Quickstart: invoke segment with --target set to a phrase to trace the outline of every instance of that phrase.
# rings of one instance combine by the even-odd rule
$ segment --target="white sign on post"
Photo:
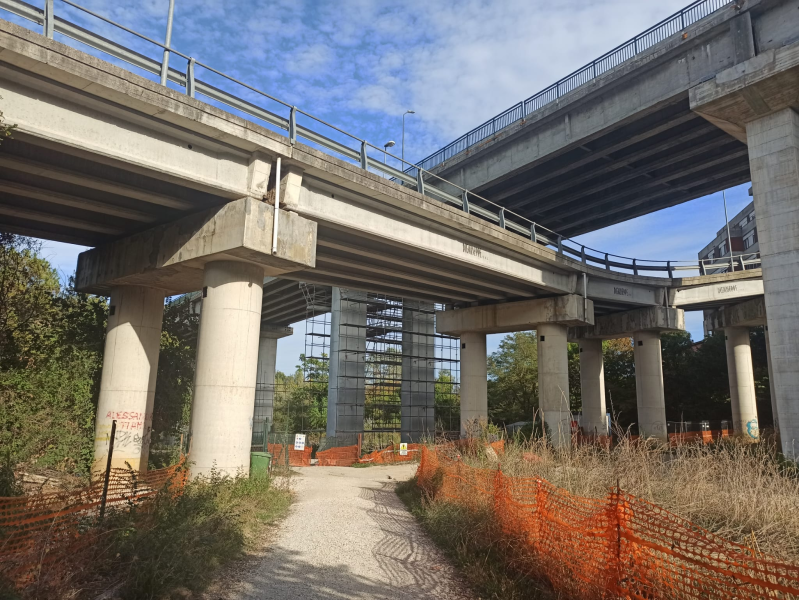
[[[400,456],[407,456],[408,454],[408,444],[406,443],[400,443],[400,448],[399,452]]]
[[[305,447],[306,439],[306,434],[295,434],[294,451],[304,451]]]

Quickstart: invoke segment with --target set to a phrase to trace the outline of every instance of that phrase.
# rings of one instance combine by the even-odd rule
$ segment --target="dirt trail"
[[[296,501],[272,542],[262,553],[247,560],[208,593],[205,598],[230,600],[269,599],[279,600],[354,599],[470,599],[474,597],[460,582],[455,570],[427,537],[396,495],[394,489],[395,482],[411,477],[415,470],[415,464],[364,468],[316,467],[296,469],[300,475],[295,478]]]

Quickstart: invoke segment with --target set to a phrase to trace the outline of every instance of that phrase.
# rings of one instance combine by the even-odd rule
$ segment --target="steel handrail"
[[[603,266],[608,270],[615,268],[629,271],[668,272],[671,277],[676,270],[705,270],[704,262],[645,260],[602,252],[551,230],[433,173],[418,165],[405,160],[315,116],[174,49],[81,6],[71,0],[58,0],[125,31],[164,50],[166,55],[174,54],[188,61],[185,74],[172,67],[166,68],[167,80],[186,89],[186,93],[192,97],[199,94],[288,132],[291,145],[299,137],[360,163],[362,168],[380,172],[406,186],[414,187],[419,193],[452,205],[541,244],[555,248],[559,254],[577,256],[585,264],[591,263]],[[43,26],[45,32],[57,32],[153,74],[161,75],[162,63],[57,16],[51,11],[40,9],[21,0],[0,0],[0,8]],[[194,77],[195,67],[203,68],[276,103],[290,110],[288,119]],[[356,150],[296,122],[298,113],[359,143],[360,149]],[[368,149],[379,152],[409,169],[394,167],[369,156]],[[426,182],[432,179],[441,182],[445,188],[458,190],[459,197]],[[699,0],[677,15],[709,3],[723,0]],[[667,20],[637,37],[641,38],[662,25]],[[494,213],[483,205],[496,208]],[[50,4],[55,0],[44,0]]]
[[[457,154],[496,134],[500,130],[524,118],[584,84],[594,79],[636,55],[713,13],[732,4],[733,0],[697,0],[690,5],[575,71],[541,91],[507,109],[498,115],[490,119],[418,162],[425,169],[430,169]]]

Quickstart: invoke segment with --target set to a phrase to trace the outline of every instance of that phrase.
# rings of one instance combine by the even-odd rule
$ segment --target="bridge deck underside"
[[[595,230],[713,193],[750,180],[747,146],[690,111],[687,93],[647,113],[642,113],[609,131],[579,142],[475,191],[491,200],[563,235],[572,236]]]
[[[0,217],[2,229],[9,232],[89,246],[96,246],[152,227],[157,224],[172,221],[186,214],[222,204],[228,199],[134,172],[95,155],[84,155],[75,149],[37,140],[12,132],[14,137],[0,145]]]

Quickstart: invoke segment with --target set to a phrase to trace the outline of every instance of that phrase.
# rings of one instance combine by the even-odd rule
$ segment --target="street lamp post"
[[[387,149],[392,147],[395,146],[395,142],[393,140],[386,142],[384,145],[384,164],[386,164],[387,153]]]
[[[402,168],[404,171],[404,143],[405,121],[405,116],[408,114],[415,114],[415,111],[411,110],[406,110],[402,117],[402,149],[401,156],[403,160],[403,164]]]

